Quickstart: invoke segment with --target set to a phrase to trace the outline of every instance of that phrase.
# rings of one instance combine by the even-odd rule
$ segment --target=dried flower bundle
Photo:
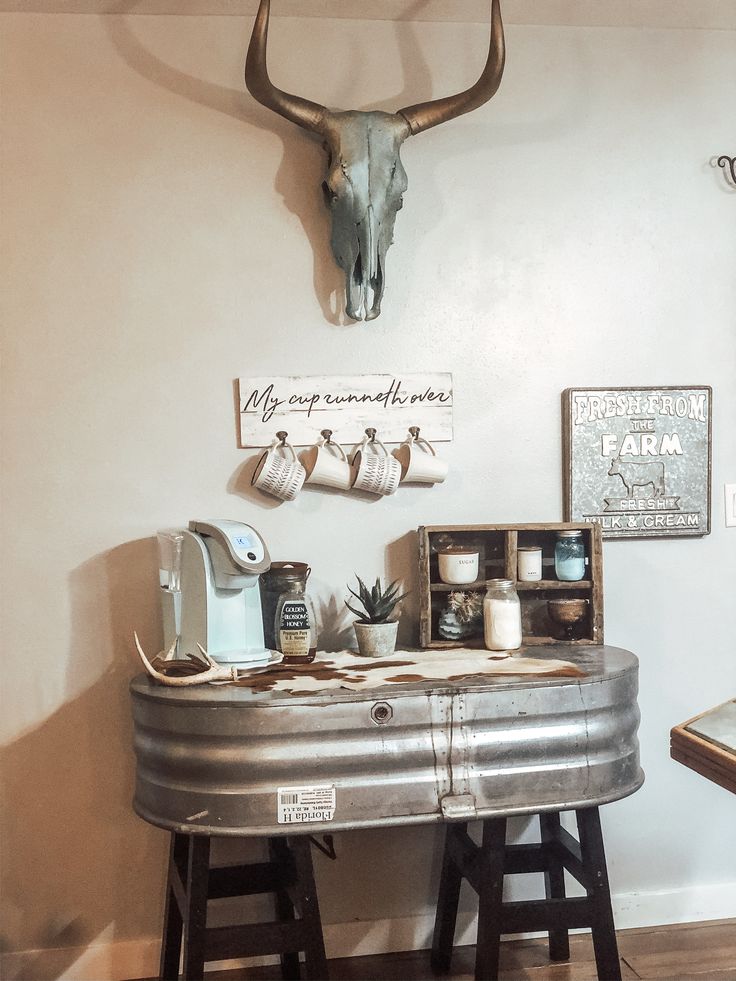
[[[448,603],[449,607],[455,614],[458,620],[463,623],[468,623],[475,619],[480,618],[483,612],[483,596],[477,592],[454,591],[449,594]]]

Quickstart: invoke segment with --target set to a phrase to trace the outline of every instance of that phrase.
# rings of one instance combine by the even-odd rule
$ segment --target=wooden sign
[[[567,389],[563,394],[563,438],[566,521],[598,521],[606,538],[700,536],[710,533],[712,388],[705,386],[676,388]]]
[[[394,443],[406,439],[410,425],[420,427],[421,435],[430,441],[448,441],[452,439],[452,375],[448,373],[392,374],[337,376],[301,376],[239,378],[240,444],[243,448],[269,446],[278,430],[287,431],[290,444],[301,446],[315,443],[323,429],[332,430],[336,441],[353,446],[362,439],[367,427],[376,428],[379,441]]]

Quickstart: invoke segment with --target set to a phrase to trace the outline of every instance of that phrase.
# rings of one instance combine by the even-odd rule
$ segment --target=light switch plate
[[[725,510],[725,523],[727,527],[736,527],[736,484],[724,484]]]

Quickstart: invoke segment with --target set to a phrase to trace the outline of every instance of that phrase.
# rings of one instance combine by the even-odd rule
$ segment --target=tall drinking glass
[[[164,529],[157,533],[159,557],[159,582],[162,592],[162,602],[164,625],[165,645],[170,646],[175,637],[177,641],[177,655],[178,653],[178,642],[181,632],[181,555],[184,536],[179,529]]]
[[[181,531],[173,529],[165,529],[157,533],[159,556],[159,584],[162,589],[180,591],[181,587],[181,554],[183,535]]]

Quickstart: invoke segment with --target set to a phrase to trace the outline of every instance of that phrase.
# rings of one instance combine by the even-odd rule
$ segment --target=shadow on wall
[[[356,642],[353,627],[354,617],[346,608],[341,594],[331,596],[328,600],[320,603],[316,613],[318,622],[320,626],[318,648],[329,653],[349,649],[356,649]],[[344,592],[347,597],[347,587]]]
[[[312,247],[314,289],[326,321],[335,327],[353,323],[344,310],[344,276],[333,260],[330,249],[330,223],[321,188],[327,162],[324,153],[315,137],[255,102],[245,88],[233,89],[196,78],[167,64],[145,47],[134,32],[125,16],[109,16],[104,18],[105,29],[116,52],[131,69],[151,83],[193,103],[228,116],[261,132],[272,132],[282,140],[284,151],[274,185],[288,210],[298,218]],[[415,27],[406,22],[396,31],[401,62],[410,69],[411,84],[391,98],[366,106],[366,110],[381,109],[392,113],[420,93],[420,98],[430,98],[433,77],[417,42]],[[138,0],[123,0],[113,8],[116,15],[135,14]],[[427,0],[417,0],[405,13],[408,22],[426,5]],[[249,37],[249,32],[243,37],[243,63]],[[360,77],[360,65],[354,65],[353,78]],[[360,107],[345,104],[341,109],[354,109]],[[279,71],[271,69],[277,84]]]
[[[315,871],[323,924],[362,921],[365,925],[365,938],[369,937],[373,929],[372,924],[377,918],[392,920],[388,936],[383,940],[384,950],[405,950],[407,908],[412,909],[412,916],[432,914],[438,887],[442,853],[443,829],[435,825],[415,825],[411,826],[341,832],[335,835],[335,848],[338,858],[333,863],[314,851]]]
[[[235,89],[198,79],[169,65],[144,46],[124,15],[136,13],[137,0],[121,0],[114,8],[116,16],[106,16],[103,20],[110,42],[121,59],[136,73],[154,85],[195,104],[230,117],[260,133],[274,133],[282,142],[284,150],[274,184],[287,209],[298,218],[312,248],[314,290],[326,321],[337,328],[354,323],[344,311],[344,279],[330,252],[330,222],[321,187],[326,169],[326,157],[315,137],[255,102],[244,87]],[[506,85],[512,79],[518,91],[529,90],[530,115],[518,121],[495,121],[492,125],[492,148],[537,144],[559,139],[561,134],[579,128],[588,104],[586,79],[590,77],[591,69],[578,49],[566,85],[561,86],[556,105],[540,109],[540,66],[526,66],[522,56],[506,65]],[[414,202],[414,228],[421,228],[421,236],[444,222],[443,186],[448,165],[457,159],[474,174],[472,161],[489,150],[489,122],[479,118],[476,123],[465,122],[461,141],[441,136],[442,156],[425,157],[424,185],[431,209]],[[413,101],[440,97],[451,93],[433,91],[433,70],[424,59],[412,18],[426,6],[427,0],[416,0],[406,12],[404,22],[396,25],[396,40],[406,82],[402,90],[389,99],[363,106],[365,110],[381,109],[390,112]],[[416,255],[404,254],[404,279],[412,281]],[[360,77],[358,54],[354,54],[352,78]],[[242,46],[243,64],[250,32],[245,29]],[[422,133],[418,142],[430,144],[435,138]],[[410,197],[413,163],[408,166]],[[270,70],[278,85],[278,66]],[[362,107],[349,104],[338,108],[356,110]],[[346,80],[342,90],[350,92],[350,80]],[[304,63],[310,65],[308,50],[304,51]],[[471,180],[488,180],[475,174]]]
[[[251,454],[243,463],[239,464],[228,479],[227,488],[228,493],[246,500],[250,504],[265,510],[271,510],[282,507],[288,508],[292,502],[282,500],[253,486],[252,482],[255,471],[262,457],[266,451],[259,448],[246,447],[242,451]],[[384,501],[381,496],[353,488],[343,490],[316,484],[305,483],[299,493],[299,497],[310,497],[314,499],[347,496],[366,505],[379,505]],[[348,456],[351,460],[355,446]],[[239,429],[239,419],[235,423]]]
[[[314,285],[325,319],[334,326],[352,323],[344,314],[343,278],[331,257],[329,249],[329,222],[320,187],[324,169],[324,155],[318,143],[312,136],[257,104],[244,89],[237,90],[205,81],[182,72],[164,62],[145,47],[135,34],[125,16],[104,17],[105,28],[112,44],[118,54],[129,67],[150,82],[196,104],[228,116],[260,132],[272,132],[282,140],[284,151],[274,186],[281,195],[287,209],[299,219],[312,248]],[[115,9],[118,14],[135,13],[136,0],[124,0]],[[244,37],[243,60],[248,40]]]
[[[252,480],[256,469],[261,458],[266,451],[262,449],[253,449],[246,451],[252,454],[240,465],[233,472],[227,483],[227,492],[244,499],[249,503],[265,510],[272,510],[288,503],[261,491],[252,485]],[[239,429],[239,420],[235,422]]]
[[[402,591],[410,593],[402,602],[397,643],[399,648],[414,647],[418,646],[419,598],[419,585],[417,555],[418,551],[418,539],[417,532],[413,531],[405,534],[387,545],[386,550],[386,570],[387,581],[399,580],[403,585]]]
[[[2,815],[4,881],[1,893],[5,910],[1,941],[4,951],[69,948],[70,964],[61,964],[62,955],[25,964],[15,976],[44,980],[44,971],[68,967],[81,948],[114,931],[115,939],[149,936],[158,930],[168,840],[134,816],[131,805],[135,785],[128,683],[139,668],[131,637],[135,625],[149,642],[158,630],[154,589],[157,564],[154,539],[136,540],[95,557],[72,572],[70,583],[73,631],[69,650],[69,690],[79,690],[81,677],[94,676],[97,679],[40,725],[3,749],[0,759],[5,789]]]

